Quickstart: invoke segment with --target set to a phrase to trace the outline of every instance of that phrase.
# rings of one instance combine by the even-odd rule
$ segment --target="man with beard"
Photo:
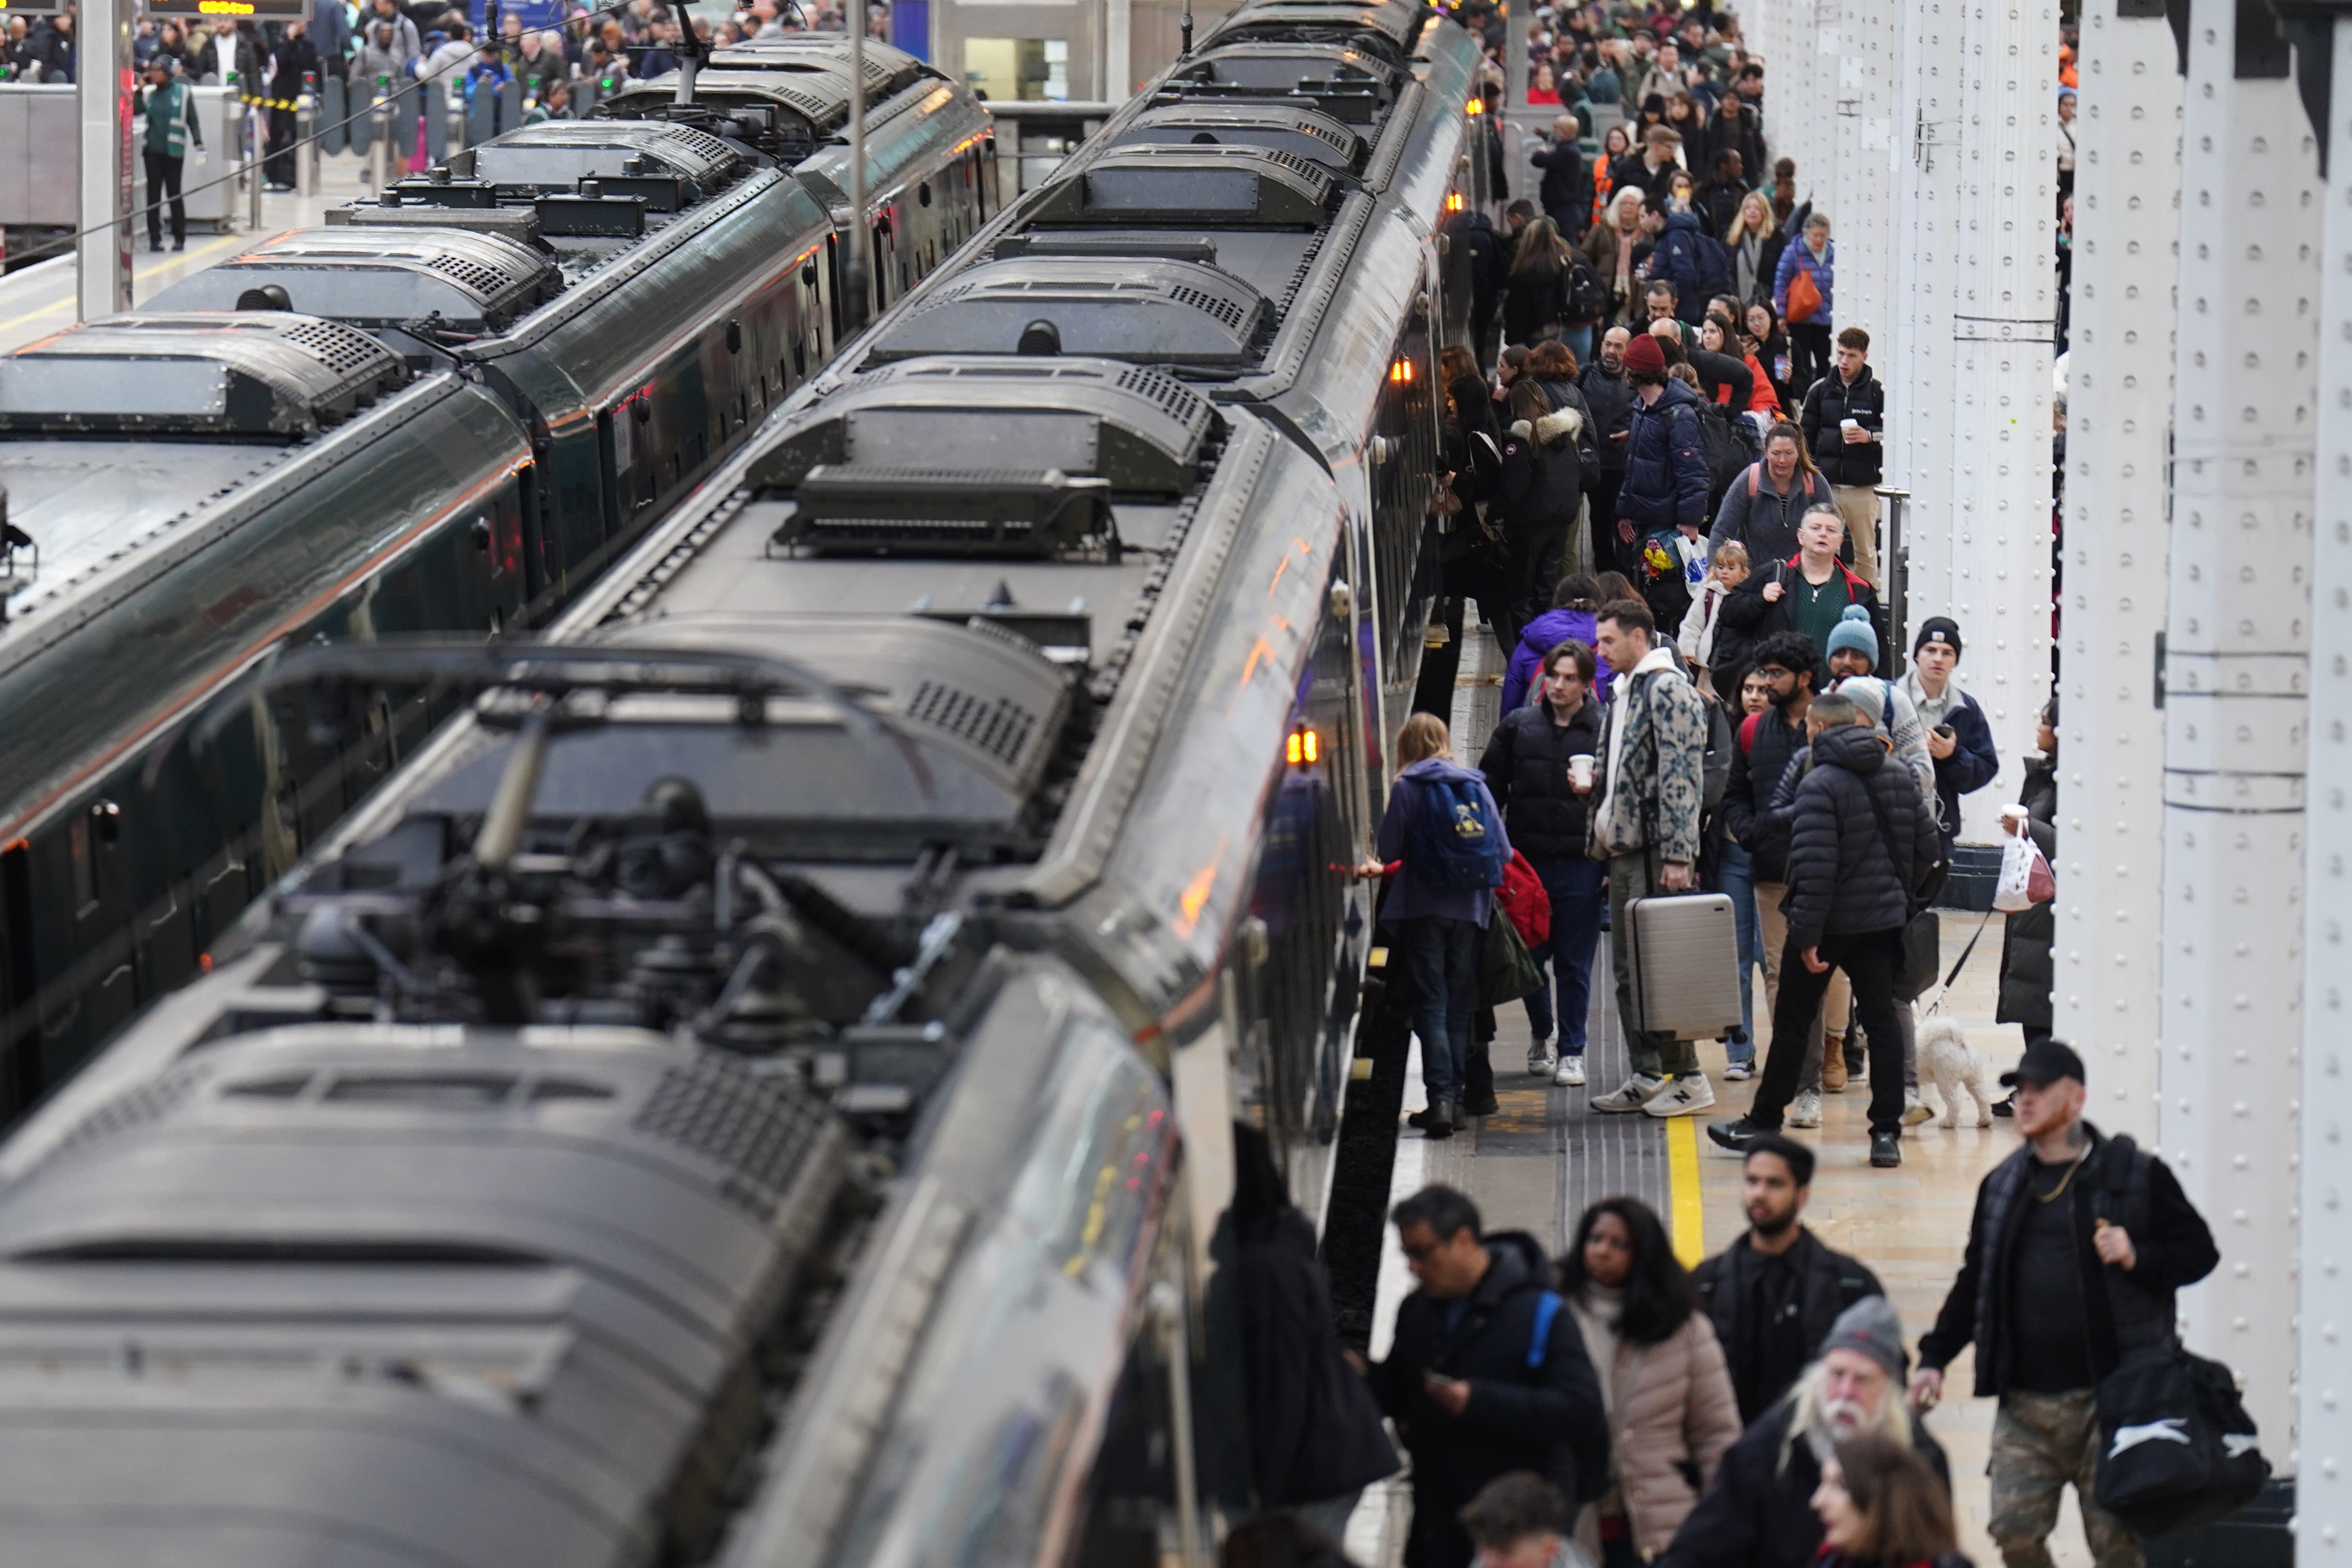
[[[1593,416],[1593,439],[1599,453],[1598,461],[1585,469],[1583,480],[1590,500],[1591,560],[1595,573],[1607,569],[1623,570],[1625,562],[1613,529],[1617,492],[1624,477],[1626,446],[1635,393],[1624,376],[1624,354],[1632,334],[1626,327],[1611,327],[1601,338],[1596,360],[1582,368],[1576,384]]]
[[[1810,1506],[1823,1464],[1840,1442],[1868,1434],[1918,1452],[1949,1489],[1948,1469],[1944,1453],[1906,1406],[1902,1384],[1906,1359],[1899,1316],[1883,1296],[1869,1296],[1838,1317],[1816,1363],[1727,1450],[1708,1488],[1664,1554],[1654,1560],[1659,1568],[1806,1568],[1817,1561],[1825,1529]]]
[[[1811,1148],[1778,1134],[1759,1140],[1746,1152],[1742,1201],[1750,1228],[1694,1272],[1694,1284],[1724,1352],[1743,1422],[1752,1423],[1784,1395],[1801,1375],[1840,1316],[1863,1299],[1885,1294],[1879,1280],[1864,1264],[1825,1245],[1801,1223],[1816,1159]]]

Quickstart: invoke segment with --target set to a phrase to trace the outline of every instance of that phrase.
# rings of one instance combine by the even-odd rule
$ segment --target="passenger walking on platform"
[[[1956,1549],[1952,1503],[1948,1486],[1916,1452],[1883,1438],[1865,1436],[1837,1443],[1832,1458],[1826,1461],[1811,1505],[1824,1530],[1824,1552],[1815,1568],[1971,1568]]]
[[[1686,891],[1696,887],[1707,721],[1705,705],[1682,670],[1673,647],[1656,642],[1656,624],[1645,605],[1627,599],[1604,605],[1598,619],[1599,653],[1617,670],[1604,744],[1601,803],[1593,822],[1594,853],[1607,857],[1609,915],[1620,1021],[1635,1017],[1636,936],[1625,906],[1642,897]],[[1660,1118],[1688,1114],[1713,1105],[1715,1096],[1690,1040],[1636,1029],[1624,1027],[1633,1073],[1619,1089],[1590,1100],[1592,1110],[1612,1113],[1644,1111]]]
[[[1552,219],[1560,234],[1571,246],[1580,241],[1588,225],[1591,200],[1591,183],[1585,173],[1585,163],[1579,142],[1581,129],[1574,115],[1563,114],[1556,118],[1549,132],[1530,154],[1530,163],[1543,172],[1539,191],[1540,204],[1547,216]]]
[[[168,199],[173,250],[184,249],[185,213],[182,191],[186,148],[191,140],[200,150],[204,144],[193,92],[185,82],[175,79],[170,58],[159,55],[147,68],[147,89],[139,100],[137,110],[146,116],[142,154],[146,181],[146,224],[151,251],[163,251],[162,221],[163,205]]]
[[[1591,969],[1601,920],[1603,868],[1586,854],[1588,809],[1596,789],[1595,762],[1601,753],[1601,705],[1592,692],[1598,660],[1582,641],[1562,640],[1543,658],[1540,700],[1505,712],[1490,738],[1479,765],[1491,794],[1501,805],[1512,842],[1541,880],[1550,905],[1549,936],[1531,952],[1538,964],[1549,964],[1550,980],[1525,998],[1531,1030],[1528,1071],[1571,1087],[1583,1085]],[[1562,583],[1591,589],[1591,579],[1572,576]],[[1559,1046],[1554,1053],[1555,987]],[[1537,624],[1563,614],[1556,610]]]
[[[1235,1184],[1230,1213],[1252,1482],[1258,1508],[1293,1510],[1329,1537],[1339,1538],[1361,1490],[1400,1468],[1376,1402],[1346,1359],[1335,1330],[1328,1277],[1318,1257],[1315,1227],[1293,1203],[1264,1131],[1238,1121],[1234,1125]]]
[[[1960,826],[1960,797],[1991,784],[1999,772],[1999,758],[1988,722],[1975,700],[1960,687],[1957,673],[1963,646],[1957,623],[1948,616],[1933,616],[1922,624],[1915,642],[1910,668],[1898,684],[1902,694],[1909,700],[1924,730],[1924,742],[1933,763],[1939,805],[1939,822],[1948,857]]]
[[[1597,574],[1605,570],[1622,570],[1627,554],[1616,534],[1616,499],[1625,473],[1626,451],[1635,393],[1625,375],[1624,354],[1633,335],[1627,328],[1615,325],[1602,333],[1595,363],[1586,365],[1577,380],[1591,415],[1598,459],[1587,477],[1589,509],[1589,570]]]
[[[1657,1215],[1639,1200],[1623,1196],[1603,1199],[1585,1211],[1571,1247],[1559,1263],[1560,1288],[1595,1369],[1610,1423],[1612,1487],[1579,1517],[1578,1543],[1605,1568],[1635,1568],[1665,1549],[1691,1510],[1723,1454],[1739,1437],[1742,1425],[1713,1323],[1696,1310],[1693,1287]]]
[[[1576,1321],[1551,1289],[1550,1268],[1536,1238],[1517,1230],[1482,1237],[1479,1211],[1466,1195],[1435,1184],[1398,1204],[1391,1215],[1408,1267],[1420,1284],[1399,1304],[1389,1357],[1368,1369],[1374,1393],[1412,1457],[1412,1522],[1402,1558],[1408,1568],[1461,1568],[1472,1555],[1458,1513],[1489,1483],[1514,1471],[1534,1470],[1557,1490],[1565,1508],[1573,1508],[1605,1486],[1609,1467],[1607,1415]]]
[[[1881,585],[1876,541],[1877,488],[1882,477],[1885,395],[1866,363],[1870,335],[1859,327],[1840,331],[1830,372],[1813,383],[1805,395],[1801,421],[1809,448],[1832,489],[1833,499],[1845,520],[1857,570],[1875,588]]]
[[[1530,344],[1557,332],[1565,313],[1569,252],[1553,220],[1547,217],[1536,219],[1522,232],[1511,254],[1504,289],[1503,307],[1505,342],[1513,344]]]
[[[1421,1123],[1426,1137],[1444,1138],[1467,1122],[1459,1106],[1465,1088],[1480,940],[1492,909],[1492,891],[1513,851],[1501,816],[1480,774],[1454,760],[1446,724],[1432,713],[1415,713],[1402,728],[1396,749],[1400,768],[1377,837],[1379,860],[1364,868],[1371,876],[1398,868],[1381,909],[1381,921],[1392,931],[1411,988],[1428,1104]],[[1467,855],[1493,868],[1483,882],[1464,874]]]
[[[1777,314],[1786,325],[1791,342],[1792,363],[1790,380],[1792,387],[1803,393],[1830,370],[1834,258],[1829,216],[1817,210],[1808,215],[1795,241],[1785,246],[1777,263],[1771,298]],[[1801,272],[1817,300],[1809,310],[1791,311],[1790,294]]]
[[[1800,552],[1800,524],[1805,513],[1817,504],[1829,504],[1829,485],[1811,463],[1800,426],[1784,419],[1772,425],[1765,440],[1762,458],[1728,485],[1716,515],[1707,542],[1710,555],[1728,543],[1742,544],[1754,566],[1786,562]]]
[[[1677,634],[1677,648],[1697,673],[1696,678],[1707,689],[1727,699],[1734,691],[1738,671],[1719,661],[1720,607],[1725,600],[1748,574],[1748,560],[1745,548],[1728,542],[1709,559],[1708,577],[1694,598]],[[1719,672],[1723,679],[1718,682],[1713,678]]]
[[[1667,377],[1665,355],[1656,338],[1646,332],[1634,336],[1624,351],[1625,374],[1635,395],[1629,424],[1624,476],[1615,500],[1618,542],[1642,567],[1633,576],[1658,623],[1678,627],[1690,596],[1680,554],[1670,537],[1679,531],[1695,541],[1706,524],[1709,481],[1698,395]]]
[[[1590,574],[1575,573],[1561,578],[1553,590],[1552,606],[1528,625],[1510,659],[1501,690],[1500,712],[1507,714],[1541,699],[1543,673],[1549,656],[1564,643],[1574,642],[1592,648],[1596,639],[1595,612],[1606,599],[1599,581]],[[1591,701],[1606,704],[1611,693],[1612,672],[1605,659],[1596,658],[1596,674],[1589,680]]]
[[[1871,1040],[1871,1163],[1883,1169],[1901,1164],[1903,1039],[1893,988],[1913,891],[1941,852],[1934,821],[1911,774],[1890,763],[1892,746],[1850,698],[1832,691],[1812,700],[1808,718],[1811,767],[1796,788],[1790,834],[1787,926],[1771,1043],[1755,1101],[1747,1116],[1709,1127],[1710,1137],[1726,1147],[1742,1151],[1759,1131],[1777,1131],[1797,1089],[1810,1035],[1833,969],[1843,969],[1852,983],[1855,1006]]]
[[[1779,258],[1786,244],[1772,216],[1769,199],[1760,192],[1750,190],[1741,198],[1732,218],[1725,229],[1723,240],[1732,268],[1732,290],[1744,304],[1769,300],[1777,271]]]
[[[1812,1149],[1779,1134],[1760,1135],[1744,1153],[1742,1201],[1749,1228],[1695,1270],[1695,1287],[1722,1347],[1742,1423],[1753,1422],[1784,1395],[1813,1359],[1839,1317],[1860,1300],[1885,1293],[1875,1274],[1857,1259],[1831,1248],[1801,1222],[1816,1163]]]
[[[1500,488],[1488,519],[1499,526],[1509,558],[1508,579],[1493,620],[1497,641],[1506,648],[1516,647],[1526,625],[1549,606],[1552,587],[1559,580],[1581,501],[1580,447],[1584,438],[1584,417],[1577,407],[1555,410],[1540,382],[1524,374],[1512,384],[1507,404],[1508,425],[1503,438]]]
[[[1827,661],[1828,645],[1850,607],[1861,606],[1874,642],[1880,601],[1871,584],[1838,559],[1844,531],[1843,516],[1832,505],[1821,501],[1807,508],[1798,524],[1798,552],[1786,560],[1761,553],[1755,540],[1748,541],[1758,567],[1726,604],[1722,613],[1725,626],[1759,641],[1779,631],[1804,633],[1824,654],[1824,662],[1817,671],[1818,686],[1825,689],[1832,673]],[[1875,648],[1872,668],[1885,663]],[[1744,479],[1733,488],[1746,488]]]
[[[2046,1540],[2057,1523],[2063,1489],[2074,1484],[2096,1568],[2138,1568],[2144,1560],[2136,1538],[2093,1500],[2102,1439],[2095,1385],[2127,1357],[2169,1345],[2176,1328],[2175,1292],[2210,1275],[2220,1260],[2210,1229],[2164,1163],[2124,1136],[2107,1137],[2084,1119],[2086,1073],[2076,1052],[2046,1037],[2032,1046],[2001,1084],[2015,1089],[2015,1118],[2025,1142],[1984,1178],[1979,1189],[1964,1262],[1934,1327],[1920,1342],[1921,1366],[1910,1387],[1921,1409],[1932,1408],[1943,1393],[1944,1370],[1964,1347],[1975,1343],[1975,1394],[2000,1398],[1991,1444],[1990,1531],[2010,1568],[2052,1568]]]
[[[1655,1561],[1663,1568],[1811,1568],[1826,1537],[1824,1526],[1811,1506],[1824,1468],[1839,1445],[1864,1436],[1878,1437],[1919,1454],[1949,1492],[1946,1456],[1903,1399],[1903,1375],[1907,1360],[1899,1316],[1885,1297],[1873,1294],[1839,1315],[1815,1360],[1784,1395],[1752,1422],[1725,1455],[1713,1480],[1667,1551]]]
[[[1647,237],[1643,224],[1645,194],[1641,185],[1620,184],[1614,188],[1605,220],[1596,223],[1584,238],[1583,248],[1610,299],[1609,321],[1622,325],[1630,321],[1641,289],[1636,252],[1647,247]]]

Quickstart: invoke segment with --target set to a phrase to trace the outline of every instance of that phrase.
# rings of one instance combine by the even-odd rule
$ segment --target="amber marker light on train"
[[[1286,761],[1292,766],[1311,766],[1318,763],[1319,756],[1319,741],[1317,731],[1309,727],[1293,731],[1288,736],[1286,745]]]
[[[1444,205],[1448,213],[1464,211],[1465,204],[1464,195],[1459,191],[1448,193]]]
[[[1413,380],[1414,370],[1412,362],[1408,358],[1400,358],[1391,363],[1389,373],[1389,382],[1399,384],[1407,384]]]
[[[1473,98],[1467,101],[1465,108],[1465,113],[1470,116],[1475,116],[1483,113],[1486,106],[1483,98]]]

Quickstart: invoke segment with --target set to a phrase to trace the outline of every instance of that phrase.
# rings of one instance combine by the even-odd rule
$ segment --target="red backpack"
[[[1547,891],[1534,869],[1522,854],[1514,850],[1503,871],[1502,879],[1494,893],[1520,938],[1531,950],[1549,940],[1551,912]]]

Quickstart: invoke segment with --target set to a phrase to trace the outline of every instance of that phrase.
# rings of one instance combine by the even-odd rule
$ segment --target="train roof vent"
[[[795,68],[789,70],[744,68],[707,68],[698,76],[698,93],[705,103],[723,106],[740,99],[781,105],[814,128],[832,129],[847,119],[846,76],[826,77],[813,68]],[[631,82],[599,103],[597,114],[625,121],[640,114],[652,115],[675,101],[677,72],[646,80]]]
[[[1271,0],[1236,10],[1207,35],[1205,47],[1234,40],[1295,42],[1343,42],[1379,50],[1401,63],[1409,55],[1424,20],[1435,13],[1420,0],[1382,0],[1375,5],[1358,0]]]
[[[500,330],[562,289],[562,274],[552,261],[520,241],[452,227],[387,230],[341,226],[287,232],[169,288],[149,303],[149,310],[229,310],[253,289],[275,284],[305,313],[348,324],[385,325],[417,320],[437,311],[450,326]]]
[[[1150,369],[1097,358],[929,358],[868,372],[813,410],[821,419],[793,431],[751,468],[752,485],[792,489],[821,464],[932,472],[1001,471],[1008,454],[1018,454],[1026,472],[1100,479],[1114,491],[1172,495],[1190,489],[1215,424],[1209,401],[1179,381]],[[1042,508],[1047,498],[1039,490],[1029,504]]]
[[[228,313],[126,313],[80,326],[0,359],[0,431],[26,432],[293,437],[316,434],[404,384],[409,374],[402,360],[371,336],[339,323],[289,312],[251,310]]]
[[[1173,143],[1195,145],[1249,145],[1267,148],[1312,162],[1332,171],[1353,173],[1361,168],[1369,144],[1357,131],[1317,109],[1283,103],[1181,101],[1149,109],[1118,131],[1108,145]]]
[[[690,182],[702,195],[716,191],[744,170],[744,158],[723,140],[689,125],[665,122],[592,120],[576,121],[552,121],[510,132],[473,150],[473,176],[499,186],[542,190],[571,190],[583,178],[614,179],[668,175]]]
[[[1286,91],[1308,82],[1350,84],[1380,89],[1383,104],[1392,100],[1402,82],[1399,68],[1368,52],[1342,44],[1250,41],[1206,47],[1171,74],[1170,80],[1208,83],[1273,92]]]
[[[1034,225],[1181,225],[1192,228],[1238,226],[1312,229],[1323,226],[1339,190],[1329,172],[1294,154],[1259,147],[1143,144],[1112,148],[1045,189],[1031,217]]]
[[[831,75],[841,79],[845,95],[851,54],[845,36],[804,36],[748,40],[712,51],[710,68]],[[869,100],[902,90],[927,74],[923,63],[912,55],[890,46],[868,40],[863,52],[864,72]]]
[[[968,269],[922,307],[880,328],[865,363],[877,365],[929,354],[1017,353],[1037,322],[1050,323],[1057,353],[1205,366],[1239,364],[1254,359],[1259,340],[1272,326],[1273,307],[1248,284],[1210,266],[1168,259],[1101,260],[1029,256],[1017,260],[986,262]]]

